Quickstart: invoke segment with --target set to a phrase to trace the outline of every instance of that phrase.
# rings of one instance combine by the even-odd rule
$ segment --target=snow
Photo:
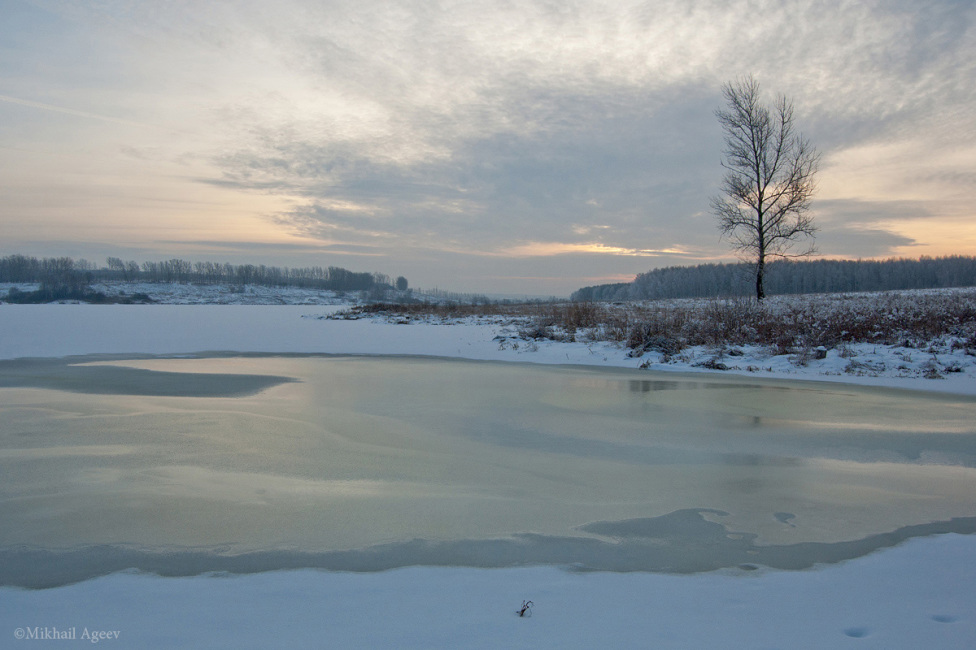
[[[93,283],[89,286],[93,292],[101,293],[110,298],[128,297],[137,302],[135,296],[146,296],[154,303],[167,304],[190,305],[332,305],[348,304],[349,298],[336,292],[294,287],[275,287],[256,285],[214,284],[200,285],[187,283],[129,282],[106,281]],[[23,292],[35,291],[40,287],[40,283],[0,283],[0,294],[5,296],[12,287]]]
[[[379,318],[334,320],[327,317],[346,308],[342,305],[207,305],[185,304],[134,305],[4,305],[0,305],[0,358],[53,357],[87,354],[185,354],[220,351],[287,353],[427,355],[471,359],[556,364],[600,365],[680,372],[727,372],[764,377],[822,380],[976,395],[976,357],[944,340],[919,348],[865,344],[853,344],[827,351],[825,359],[801,359],[794,355],[774,355],[760,346],[742,346],[734,352],[691,346],[666,362],[660,353],[650,352],[636,358],[622,345],[603,341],[534,341],[518,338],[518,325],[501,318],[471,318],[453,321],[404,322]],[[710,370],[703,365],[715,359],[731,369],[726,371]],[[937,370],[931,379],[925,377],[931,367]]]
[[[142,574],[122,573],[56,589],[36,591],[1,589],[0,631],[10,639],[17,629],[50,628],[76,631],[119,631],[118,641],[102,641],[110,647],[141,648],[172,647],[229,648],[307,647],[366,648],[736,648],[967,648],[976,643],[976,568],[971,557],[976,546],[970,536],[949,535],[919,540],[848,563],[801,572],[756,572],[746,575],[726,573],[683,576],[642,573],[572,573],[552,566],[514,569],[410,568],[363,574],[302,570],[241,576],[201,576],[186,578],[160,578]],[[532,617],[515,615],[523,600],[533,600]],[[64,641],[33,642],[26,647],[64,647]]]
[[[90,633],[119,631],[118,638],[104,638],[98,643],[127,648],[176,647],[244,648],[251,647],[602,647],[957,648],[976,646],[976,537],[950,534],[917,539],[844,563],[804,571],[742,570],[681,576],[646,573],[577,573],[557,567],[494,569],[412,567],[367,574],[299,570],[236,576],[213,575],[167,578],[129,572],[45,590],[0,587],[0,647],[19,647],[18,635],[27,635],[28,647],[64,647],[66,640],[35,640],[38,635],[73,631],[76,641],[91,643]],[[352,354],[411,354],[538,363],[601,365],[689,372],[716,372],[695,365],[717,356],[717,350],[692,349],[669,364],[652,355],[632,359],[625,349],[609,343],[518,340],[515,325],[475,318],[452,324],[325,320],[339,305],[0,305],[0,359],[98,354],[182,355],[210,351]],[[773,357],[761,349],[742,348],[742,355],[720,357],[738,373],[976,394],[976,366],[962,351],[853,346],[844,358],[836,351],[801,364],[796,359]],[[934,354],[940,364],[958,362],[960,370],[927,380],[921,368]],[[515,615],[523,599],[534,601],[531,619]],[[853,359],[862,363],[863,375],[848,370]]]

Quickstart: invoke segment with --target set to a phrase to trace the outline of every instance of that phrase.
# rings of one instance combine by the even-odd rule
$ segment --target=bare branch
[[[808,210],[816,187],[814,178],[819,168],[820,156],[809,142],[796,133],[793,103],[784,96],[779,96],[771,110],[761,102],[758,82],[750,76],[729,82],[722,88],[727,107],[715,113],[725,133],[724,159],[722,165],[726,171],[720,195],[711,200],[712,211],[718,218],[719,229],[733,249],[755,262],[757,271],[757,299],[763,299],[763,269],[767,257],[799,257],[813,254],[815,250],[812,240],[818,230]],[[810,245],[798,253],[792,250],[803,238],[811,239]]]

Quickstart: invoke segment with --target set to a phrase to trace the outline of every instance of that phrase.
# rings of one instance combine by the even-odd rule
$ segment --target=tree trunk
[[[764,284],[764,268],[765,264],[764,255],[760,253],[757,264],[756,275],[756,293],[757,301],[761,303],[765,299]]]

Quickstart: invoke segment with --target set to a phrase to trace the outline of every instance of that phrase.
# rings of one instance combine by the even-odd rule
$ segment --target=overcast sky
[[[767,93],[792,97],[800,129],[823,154],[814,211],[820,229],[816,245],[824,256],[862,258],[976,253],[976,4],[971,0],[650,1],[524,0],[470,2],[338,0],[0,0],[0,254],[69,255],[104,264],[105,257],[251,262],[294,266],[327,265],[406,276],[416,287],[509,294],[564,295],[583,285],[622,281],[655,267],[734,260],[708,208],[721,180],[722,133],[715,117],[725,81],[752,73]]]

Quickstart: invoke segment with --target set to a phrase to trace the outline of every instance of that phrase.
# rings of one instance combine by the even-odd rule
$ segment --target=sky
[[[542,0],[452,1],[424,0],[167,0],[0,0],[0,254],[67,255],[103,264],[108,255],[139,261],[169,259],[304,266],[335,266],[407,277],[414,287],[509,295],[565,295],[582,286],[625,281],[656,267],[736,260],[708,205],[721,188],[723,136],[714,112],[722,107],[722,84],[752,74],[769,98],[785,93],[794,103],[798,128],[823,156],[813,206],[819,254],[838,259],[976,253],[976,4],[971,0],[676,0],[648,1]]]

